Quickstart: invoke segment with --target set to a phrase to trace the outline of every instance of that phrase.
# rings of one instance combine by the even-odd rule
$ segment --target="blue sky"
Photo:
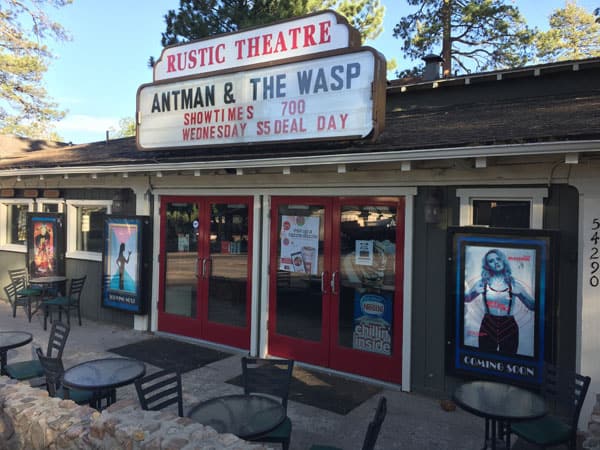
[[[146,66],[149,56],[159,57],[161,51],[160,38],[165,26],[163,17],[169,9],[178,9],[179,0],[74,0],[73,4],[48,13],[68,30],[72,37],[72,41],[51,44],[56,57],[52,62],[45,78],[45,86],[51,98],[68,114],[55,128],[65,142],[82,143],[103,140],[107,129],[111,128],[118,129],[119,119],[135,115],[137,89],[141,84],[152,82],[152,71]],[[408,12],[405,1],[400,0],[381,0],[386,7],[383,34],[376,40],[365,43],[380,51],[389,59],[396,57],[400,68],[404,68],[399,51],[400,41],[392,36],[393,27],[400,17]],[[546,29],[548,16],[555,9],[564,6],[566,0],[513,0],[531,25]],[[600,4],[600,0],[578,0],[578,4],[591,11]]]

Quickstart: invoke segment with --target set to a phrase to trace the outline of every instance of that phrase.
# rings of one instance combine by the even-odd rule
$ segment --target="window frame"
[[[4,198],[0,200],[0,250],[18,252],[23,253],[27,253],[27,242],[20,244],[16,244],[8,242],[8,236],[9,234],[7,221],[8,219],[8,209],[9,205],[22,204],[28,206],[28,212],[33,212],[35,203],[33,199],[19,198]]]
[[[548,197],[548,188],[476,188],[474,189],[456,189],[456,195],[459,199],[460,204],[459,209],[459,226],[473,226],[473,214],[474,212],[473,201],[526,201],[530,203],[530,212],[529,229],[543,229],[543,200]]]
[[[112,200],[66,200],[67,220],[67,242],[66,257],[70,258],[102,262],[102,252],[82,251],[77,249],[77,235],[78,231],[77,214],[77,208],[88,206],[93,207],[101,206],[106,208],[106,214],[109,215],[112,213]]]
[[[63,213],[65,209],[65,200],[62,198],[55,199],[43,198],[37,198],[35,204],[36,202],[36,211],[39,212],[43,212],[43,209],[44,205],[49,204],[54,204],[58,205],[58,213]]]

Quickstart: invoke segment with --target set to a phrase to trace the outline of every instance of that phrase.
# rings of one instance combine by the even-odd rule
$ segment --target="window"
[[[27,212],[33,211],[33,200],[19,199],[0,199],[0,244],[4,250],[26,251],[27,225]]]
[[[62,213],[64,210],[64,199],[55,199],[39,198],[36,200],[37,208],[37,212],[56,213]]]
[[[457,196],[460,200],[460,226],[474,225],[492,227],[522,228],[543,229],[543,199],[548,196],[548,190],[544,188],[528,188],[524,189],[516,188],[491,188],[489,189],[457,189]]]
[[[101,261],[104,248],[103,229],[104,231],[104,219],[106,215],[111,214],[112,205],[112,201],[99,201],[73,200],[67,202],[67,256],[72,257]]]

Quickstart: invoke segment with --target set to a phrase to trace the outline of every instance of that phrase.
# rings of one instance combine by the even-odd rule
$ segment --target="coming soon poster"
[[[453,367],[456,371],[509,379],[526,383],[540,383],[547,339],[546,318],[553,292],[551,278],[553,252],[551,235],[543,231],[458,228],[450,230],[450,249],[452,256],[450,300],[454,310],[454,344]]]
[[[27,249],[28,253],[28,263],[29,273],[31,278],[64,275],[64,218],[63,214],[49,213],[28,213],[27,219],[28,241]]]

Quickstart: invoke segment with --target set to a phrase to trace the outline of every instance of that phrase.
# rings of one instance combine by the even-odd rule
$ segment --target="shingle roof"
[[[66,167],[93,165],[131,165],[147,163],[166,163],[216,161],[265,158],[362,153],[493,145],[505,145],[538,142],[585,140],[600,140],[600,59],[593,59],[574,69],[572,63],[561,66],[552,65],[546,77],[538,70],[510,73],[504,77],[494,76],[481,77],[477,82],[467,83],[462,79],[444,80],[437,86],[433,83],[413,85],[414,89],[399,89],[400,84],[391,82],[388,91],[386,121],[384,131],[375,142],[359,141],[345,141],[248,145],[234,147],[194,148],[179,150],[140,151],[136,147],[134,137],[72,146],[67,144],[0,136],[0,169],[21,168]]]

